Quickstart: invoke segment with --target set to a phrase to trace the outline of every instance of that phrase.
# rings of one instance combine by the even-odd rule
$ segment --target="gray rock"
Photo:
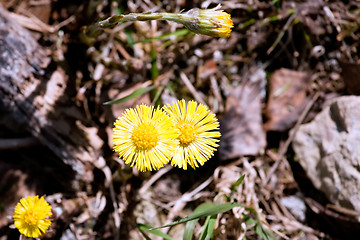
[[[317,115],[313,121],[300,127],[293,141],[293,147],[299,162],[306,172],[315,187],[326,195],[330,202],[339,206],[355,210],[360,212],[360,97],[356,96],[344,96],[336,99],[320,113]]]
[[[283,205],[293,214],[295,218],[301,222],[305,222],[306,218],[306,206],[304,201],[299,197],[295,195],[290,196],[282,197],[280,200],[282,205]]]

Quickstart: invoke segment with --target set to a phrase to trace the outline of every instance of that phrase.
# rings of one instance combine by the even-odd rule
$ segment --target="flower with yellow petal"
[[[178,145],[178,141],[176,138],[178,135],[178,131],[174,128],[174,124],[168,115],[159,108],[154,109],[154,106],[138,105],[135,110],[134,108],[126,109],[122,116],[116,120],[113,136],[114,151],[119,153],[119,157],[132,167],[134,166],[140,170],[138,171],[150,171],[159,169],[169,162],[172,156],[174,148]]]
[[[215,115],[203,105],[193,101],[189,101],[187,105],[184,99],[172,105],[163,106],[164,111],[174,120],[176,129],[180,132],[178,138],[179,144],[175,149],[171,164],[180,168],[187,169],[187,163],[194,169],[200,165],[202,166],[213,154],[218,146],[217,141],[220,136],[219,127],[219,123]]]
[[[51,220],[47,218],[52,216],[51,207],[48,202],[46,202],[42,196],[39,200],[39,196],[33,196],[31,197],[29,196],[25,198],[22,198],[15,208],[13,217],[15,226],[19,231],[23,235],[30,238],[36,238],[40,237],[44,233],[45,233],[51,224]]]
[[[208,35],[214,37],[229,37],[233,27],[233,23],[231,17],[231,15],[227,13],[220,9],[221,5],[220,4],[216,7],[211,9],[192,9],[185,13],[182,13],[182,22],[185,26],[187,28],[191,31],[196,33]]]
[[[81,34],[81,39],[87,43],[92,44],[96,38],[102,33],[104,28],[112,28],[120,23],[131,21],[165,20],[171,21],[183,24],[187,29],[195,33],[207,35],[214,37],[229,37],[233,26],[231,15],[221,10],[221,3],[213,9],[201,9],[195,8],[185,12],[173,13],[163,12],[155,13],[157,12],[132,13],[125,15],[115,15],[84,28]]]

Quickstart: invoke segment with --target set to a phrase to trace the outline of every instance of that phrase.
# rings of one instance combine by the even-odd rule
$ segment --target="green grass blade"
[[[163,86],[159,86],[161,87],[154,89],[153,93],[152,91],[153,95],[152,104],[154,104],[156,106],[161,106],[162,104],[160,97],[162,92],[163,92],[164,87]]]
[[[216,221],[217,218],[217,214],[210,216],[208,216],[204,224],[204,229],[199,239],[200,240],[210,240],[212,236]]]
[[[231,189],[232,191],[236,191],[236,188],[240,185],[241,185],[244,179],[245,175],[242,175],[233,185],[232,183]]]
[[[125,102],[131,99],[135,98],[144,94],[148,92],[149,92],[155,88],[155,86],[151,85],[146,87],[140,88],[136,90],[129,95],[125,97],[115,100],[109,101],[104,103],[104,105],[108,105],[120,103]]]
[[[198,221],[198,219],[194,219],[194,220],[189,221],[186,223],[183,235],[183,240],[192,240],[192,238],[195,226]]]
[[[135,42],[133,37],[132,34],[132,30],[131,32],[130,28],[126,27],[124,30],[124,31],[126,35],[127,41],[129,46],[133,46],[134,42]]]
[[[151,238],[149,238],[145,232],[146,231],[157,236],[159,236],[163,238],[164,239],[169,240],[173,240],[173,238],[168,235],[157,229],[154,229],[151,225],[139,223],[137,225],[138,228],[146,239],[149,240],[147,239],[151,240]],[[152,228],[152,230],[148,230],[151,228]]]
[[[266,230],[263,228],[259,219],[257,216],[255,218],[248,216],[247,220],[246,218],[245,221],[246,225],[249,227],[253,228],[258,236],[265,240],[276,240],[276,238],[272,231],[270,229]]]
[[[160,75],[159,74],[157,63],[157,54],[155,49],[153,48],[151,48],[151,72],[152,80],[153,80]]]
[[[216,215],[212,215],[209,220],[207,230],[207,235],[206,239],[210,239],[213,235],[213,233],[215,226],[217,218],[217,213]]]
[[[192,220],[187,222],[185,226],[183,237],[183,240],[192,240],[192,238],[195,226],[199,219],[199,218]],[[196,214],[205,210],[210,207],[214,206],[216,204],[212,203],[204,203],[200,205],[193,211],[193,213],[189,216],[191,216],[194,214]]]
[[[146,240],[151,240],[151,239],[145,232],[140,230],[141,233]]]
[[[200,212],[191,214],[190,216],[186,217],[168,224],[155,228],[154,229],[162,228],[167,227],[173,226],[179,224],[187,222],[198,218],[205,217],[213,215],[220,213],[225,212],[235,207],[244,207],[243,205],[236,203],[229,203],[230,202],[227,203],[216,205],[206,207],[206,209]]]
[[[257,224],[255,228],[255,231],[258,235],[259,236],[263,238],[265,240],[270,240],[270,239],[267,234],[264,230],[260,224]]]
[[[199,240],[205,240],[206,236],[207,236],[208,226],[209,221],[210,217],[209,215],[206,219],[206,220],[204,224],[204,228],[199,238]]]
[[[184,36],[190,33],[192,33],[187,29],[181,29],[171,33],[166,33],[157,37],[148,38],[144,40],[134,42],[134,44],[140,43],[144,43],[153,41],[154,40],[158,40],[166,38],[173,36]]]
[[[129,27],[126,27],[124,30],[125,33],[127,38],[128,45],[132,47],[135,42],[133,38],[132,33]],[[116,10],[116,15],[119,15],[124,14],[124,9],[123,5],[119,4]]]

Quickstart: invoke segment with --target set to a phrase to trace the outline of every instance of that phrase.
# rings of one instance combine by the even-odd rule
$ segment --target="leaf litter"
[[[358,27],[360,7],[358,2],[285,1],[223,1],[223,8],[232,15],[235,27],[229,39],[220,39],[183,32],[178,24],[162,21],[154,21],[120,25],[113,29],[108,29],[89,46],[82,42],[78,35],[83,26],[116,13],[158,11],[178,12],[183,9],[212,6],[217,1],[137,1],[119,2],[79,1],[75,4],[68,1],[1,1],[3,5],[21,25],[29,30],[52,59],[52,64],[60,68],[59,73],[65,87],[62,94],[68,96],[52,113],[68,112],[69,118],[77,120],[69,128],[82,128],[85,140],[90,137],[97,153],[89,156],[85,176],[76,176],[57,156],[44,146],[18,146],[16,152],[10,148],[2,151],[1,169],[7,169],[3,178],[17,189],[0,184],[0,236],[9,240],[13,230],[9,230],[8,209],[14,206],[20,194],[44,194],[57,211],[52,232],[44,237],[55,238],[74,236],[78,239],[143,239],[137,227],[140,219],[152,219],[145,215],[151,208],[156,216],[156,222],[142,222],[151,225],[164,225],[190,215],[195,208],[205,202],[237,202],[248,207],[238,207],[217,215],[214,232],[215,239],[254,239],[272,237],[279,239],[335,239],[318,218],[301,219],[285,206],[283,198],[294,196],[305,202],[312,214],[326,206],[326,201],[315,199],[325,205],[314,203],[308,193],[299,187],[297,176],[293,171],[289,131],[299,123],[310,120],[330,97],[358,92],[359,86],[354,73],[359,63],[358,47],[359,31]],[[156,95],[164,103],[177,98],[194,99],[205,104],[218,115],[224,132],[220,150],[207,165],[196,171],[191,170],[187,172],[166,168],[155,173],[140,173],[123,164],[111,150],[111,132],[113,121],[125,108],[141,103],[153,103]],[[30,134],[22,129],[16,130],[1,121],[0,140],[11,138],[19,141]],[[267,80],[267,86],[252,87],[250,79],[254,72],[261,73],[261,81]],[[194,235],[200,238],[202,222],[195,224]],[[40,183],[36,178],[37,172],[52,181]],[[103,104],[116,99],[125,102],[107,106]],[[164,231],[173,236],[178,236],[173,227]],[[241,185],[233,185],[243,175]],[[343,216],[334,214],[333,217],[341,220]],[[39,162],[39,157],[48,160]]]

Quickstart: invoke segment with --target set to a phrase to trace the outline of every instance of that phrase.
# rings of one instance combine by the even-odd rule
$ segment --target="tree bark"
[[[1,117],[5,117],[5,113],[11,116],[12,121],[7,121],[6,124],[11,129],[14,125],[23,127],[43,144],[50,148],[61,160],[72,167],[78,174],[78,178],[85,178],[85,165],[91,161],[96,160],[98,156],[97,150],[89,144],[89,140],[84,129],[79,120],[85,119],[82,113],[72,102],[71,98],[65,93],[68,86],[68,80],[63,70],[59,68],[54,70],[49,67],[51,60],[44,48],[39,45],[29,32],[12,19],[7,11],[0,7],[0,109]]]

